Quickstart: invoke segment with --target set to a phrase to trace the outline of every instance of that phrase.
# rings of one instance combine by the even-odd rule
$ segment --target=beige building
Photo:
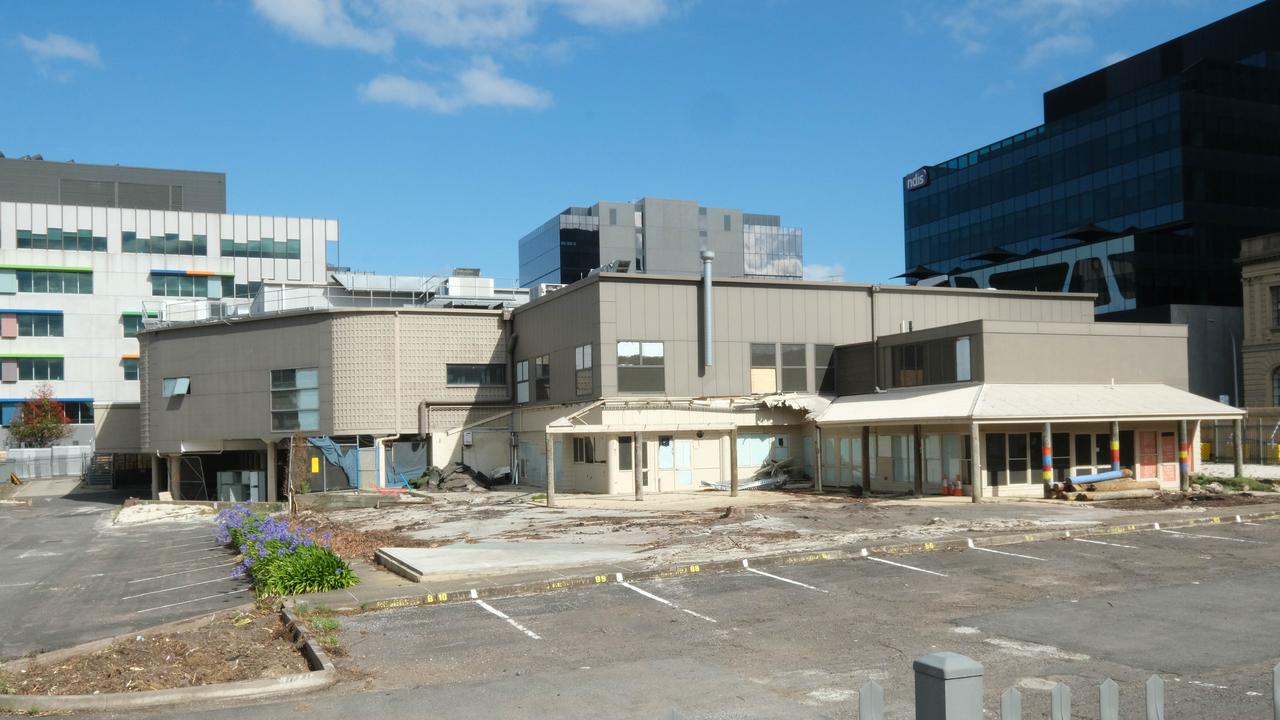
[[[1267,408],[1280,406],[1280,234],[1270,234],[1242,240],[1239,261],[1242,269],[1244,332],[1241,344],[1244,393],[1244,405],[1250,408]]]
[[[1188,440],[1202,418],[1235,418],[1239,411],[1187,394],[1186,328],[1165,325],[1095,324],[1088,295],[745,279],[717,279],[709,292],[698,277],[599,273],[511,310],[426,307],[330,308],[255,313],[218,322],[169,323],[142,334],[142,443],[155,457],[154,490],[178,476],[177,492],[214,494],[216,471],[264,471],[264,497],[276,497],[287,458],[282,443],[296,431],[317,438],[316,482],[330,489],[329,465],[343,466],[344,485],[390,489],[424,466],[462,461],[486,473],[508,469],[517,481],[567,491],[614,493],[679,491],[750,483],[784,475],[830,486],[860,485],[877,491],[993,493],[1040,493],[1039,440],[1046,431],[1055,480],[1109,466],[1111,432],[1141,476],[1177,483],[1176,454],[1167,444],[1188,421]]]

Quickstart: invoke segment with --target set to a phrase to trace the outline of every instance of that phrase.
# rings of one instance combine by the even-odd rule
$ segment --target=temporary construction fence
[[[997,717],[1001,720],[1023,720],[1021,690],[1009,688],[1001,695],[999,715],[984,714],[983,666],[970,658],[954,652],[937,652],[918,659],[913,664],[915,675],[915,720],[982,720],[987,717]],[[873,680],[868,680],[859,691],[857,720],[882,720],[886,719],[884,690]],[[1158,676],[1150,676],[1143,689],[1144,720],[1165,720],[1164,681]],[[1097,713],[1087,713],[1103,720],[1120,720],[1120,686],[1108,678],[1099,687]],[[1072,716],[1072,688],[1059,682],[1050,692],[1050,720],[1070,720]],[[1280,720],[1280,664],[1272,670],[1272,718]]]
[[[7,478],[13,473],[21,480],[61,477],[85,477],[89,470],[93,451],[92,446],[55,446],[47,448],[14,448],[7,450],[6,459],[0,463],[0,477]]]
[[[1251,464],[1280,465],[1280,415],[1264,415],[1252,412],[1243,423],[1241,436],[1243,462]],[[1234,463],[1235,445],[1237,441],[1234,425],[1230,422],[1215,421],[1201,423],[1201,459],[1207,462]]]

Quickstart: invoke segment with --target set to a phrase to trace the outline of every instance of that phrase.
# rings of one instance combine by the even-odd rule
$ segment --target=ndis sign
[[[928,185],[930,181],[929,173],[926,167],[923,167],[904,178],[904,189],[908,191],[919,189]]]

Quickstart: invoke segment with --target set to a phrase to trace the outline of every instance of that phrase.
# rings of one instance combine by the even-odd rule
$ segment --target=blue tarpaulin
[[[359,455],[355,447],[345,451],[329,437],[308,437],[308,442],[322,453],[327,462],[340,468],[344,471],[350,487],[357,487],[359,471],[358,469]]]

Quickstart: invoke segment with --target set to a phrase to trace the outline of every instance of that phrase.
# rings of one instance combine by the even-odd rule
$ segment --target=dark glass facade
[[[544,283],[570,283],[585,277],[600,263],[599,217],[590,215],[584,209],[570,208],[519,240],[519,282],[522,288]]]
[[[1148,292],[1153,298],[1188,295],[1175,286],[1187,283],[1225,282],[1231,289],[1228,304],[1240,304],[1238,272],[1232,265],[1241,238],[1280,229],[1280,1],[1258,5],[1044,94],[1046,124],[908,176],[904,182],[905,265],[951,274],[991,264],[993,248],[1015,257],[1030,257],[1106,237],[1159,227],[1164,239],[1145,248],[1139,274],[1164,271],[1167,292]]]

